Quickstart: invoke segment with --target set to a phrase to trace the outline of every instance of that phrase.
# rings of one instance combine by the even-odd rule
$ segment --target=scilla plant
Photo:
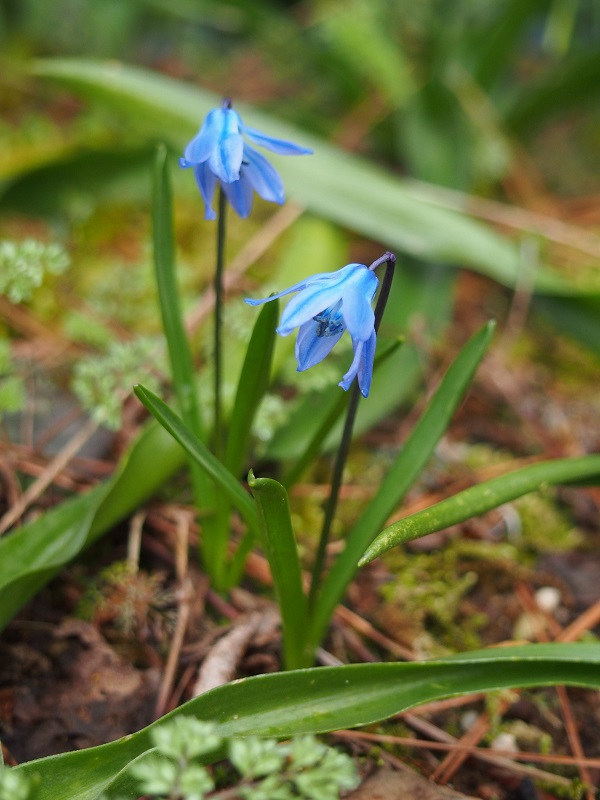
[[[310,669],[336,607],[359,565],[387,548],[464,519],[548,483],[597,483],[600,477],[600,456],[540,463],[485,483],[380,532],[419,476],[448,425],[490,343],[495,325],[488,323],[467,342],[439,384],[369,504],[344,534],[344,549],[327,565],[326,553],[358,404],[371,402],[371,379],[398,342],[376,342],[396,260],[389,251],[369,264],[351,264],[315,274],[269,298],[249,301],[261,306],[246,353],[233,406],[226,419],[220,405],[219,367],[215,367],[213,424],[202,417],[191,353],[184,329],[176,283],[170,181],[165,149],[160,149],[155,162],[153,216],[155,265],[162,317],[170,358],[176,410],[140,384],[134,390],[141,401],[188,456],[197,503],[202,512],[201,559],[217,588],[226,589],[240,579],[248,550],[258,541],[268,557],[282,618],[284,672],[241,679],[198,696],[141,731],[98,747],[22,764],[0,779],[22,792],[33,788],[37,800],[99,800],[103,796],[133,799],[142,791],[159,796],[201,796],[213,791],[206,765],[227,755],[253,797],[265,796],[264,779],[271,797],[284,796],[279,775],[298,796],[332,796],[304,790],[299,775],[312,776],[317,790],[333,757],[311,740],[301,739],[281,747],[254,739],[286,739],[377,722],[418,704],[455,695],[517,687],[565,684],[600,689],[600,644],[559,644],[514,646],[473,652],[428,662],[359,664]],[[286,337],[297,328],[296,355],[299,371],[311,368],[328,355],[347,330],[353,344],[353,358],[335,393],[328,415],[305,443],[293,466],[277,480],[248,473],[249,494],[239,476],[247,465],[252,421],[269,384],[276,332]],[[212,112],[185,152],[183,166],[193,168],[210,219],[213,193],[219,186],[218,247],[214,340],[215,363],[219,361],[225,236],[224,220],[227,201],[242,216],[250,213],[253,190],[276,203],[284,198],[275,172],[245,140],[293,155],[304,150],[247,128],[228,103]],[[330,493],[310,582],[305,586],[288,503],[288,490],[320,451],[325,436],[343,416],[342,433],[334,461]],[[131,499],[122,486],[141,492],[139,474],[149,475],[144,492],[182,463],[179,456],[158,460],[155,452],[171,453],[156,431],[150,432],[123,467],[120,480],[93,493],[94,526],[87,537],[97,536]],[[5,616],[49,576],[56,564],[47,560],[42,540],[48,526],[28,530],[27,546],[38,548],[35,574],[30,571],[9,581],[11,547],[22,546],[22,538],[9,539],[0,564],[0,587],[4,585]],[[68,522],[76,532],[79,518],[90,511],[90,498],[73,502],[54,524],[62,530]],[[201,749],[187,749],[182,769],[177,741],[187,748],[195,735],[180,736],[191,723],[206,739]],[[236,511],[246,528],[236,544],[230,541],[230,515]],[[345,779],[331,791],[351,785],[353,777],[335,761]],[[279,299],[293,293],[279,321]],[[303,772],[302,761],[313,761],[309,771]],[[196,785],[184,784],[191,771]]]
[[[427,463],[447,427],[492,339],[494,324],[490,321],[467,343],[442,380],[371,502],[344,536],[344,548],[331,565],[326,564],[326,553],[359,402],[368,402],[376,359],[377,335],[393,280],[396,257],[388,251],[369,265],[353,263],[329,272],[318,272],[267,298],[245,300],[252,306],[262,306],[244,359],[232,412],[225,423],[220,400],[222,289],[225,240],[224,218],[228,201],[242,218],[250,214],[254,190],[268,200],[283,202],[283,187],[277,172],[245,139],[284,155],[307,155],[309,150],[246,127],[228,99],[220,109],[213,109],[186,148],[180,166],[192,167],[205,205],[205,217],[213,220],[212,197],[219,186],[214,343],[215,367],[213,427],[209,434],[200,423],[195,380],[177,297],[174,262],[170,180],[164,151],[158,154],[155,173],[154,204],[155,259],[160,300],[180,415],[142,384],[134,387],[138,398],[189,455],[199,507],[204,508],[201,557],[218,588],[227,588],[239,580],[248,550],[258,538],[269,561],[282,618],[284,665],[288,670],[310,666],[327,630],[335,608],[361,564],[397,543],[408,541],[506,502],[545,483],[574,482],[599,478],[600,456],[536,464],[474,488],[449,500],[440,508],[406,519],[377,536]],[[251,425],[269,382],[275,335],[287,336],[297,329],[295,354],[300,373],[323,361],[347,330],[353,346],[353,360],[338,384],[344,391],[321,426],[307,442],[293,470],[278,481],[249,472],[248,481],[254,502],[243,487],[239,473],[247,462]],[[343,414],[344,420],[309,586],[305,590],[288,501],[288,490],[316,456],[327,433]],[[229,536],[231,510],[236,508],[247,529],[234,549]],[[277,324],[279,299],[292,295]],[[399,343],[380,347],[379,362]],[[377,272],[385,267],[381,286]]]

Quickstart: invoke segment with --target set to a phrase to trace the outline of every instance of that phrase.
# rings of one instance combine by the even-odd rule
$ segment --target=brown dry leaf
[[[241,617],[223,637],[216,643],[203,662],[191,695],[195,697],[207,691],[230,681],[234,678],[237,667],[243,657],[250,642],[269,631],[269,638],[280,621],[279,614],[274,607],[267,607],[260,611],[255,611],[246,616]]]
[[[11,662],[12,671],[18,670],[21,674],[14,688],[11,720],[4,720],[7,728],[6,744],[20,761],[28,760],[60,752],[93,746],[121,737],[148,724],[158,683],[158,670],[141,671],[121,659],[92,625],[81,620],[70,619],[55,628],[41,663],[31,670],[23,660],[23,652],[37,652],[24,642],[6,650],[3,657]]]
[[[363,782],[360,787],[348,795],[346,800],[407,800],[408,797],[412,800],[474,800],[476,799],[455,791],[447,787],[436,785],[418,774],[408,770],[397,771],[387,768],[381,768]]]

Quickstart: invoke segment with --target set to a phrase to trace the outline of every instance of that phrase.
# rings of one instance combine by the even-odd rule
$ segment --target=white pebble
[[[557,610],[561,601],[561,593],[556,587],[546,586],[537,590],[535,594],[535,598],[538,608],[542,611],[549,613],[551,613]]]
[[[504,732],[497,735],[491,743],[491,748],[494,750],[514,753],[518,751],[516,738],[513,734]]]
[[[462,715],[460,719],[460,723],[462,728],[465,732],[471,729],[479,717],[479,713],[474,710],[466,710]]]

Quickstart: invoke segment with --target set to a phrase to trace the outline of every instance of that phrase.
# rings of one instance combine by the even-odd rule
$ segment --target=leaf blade
[[[251,498],[243,489],[241,485],[229,471],[185,425],[182,421],[164,402],[148,389],[141,385],[137,385],[133,388],[136,395],[147,409],[183,448],[206,472],[223,490],[230,500],[237,508],[251,529],[257,531],[258,521],[255,507]]]
[[[86,494],[66,501],[37,519],[0,539],[0,630],[4,628],[18,609],[74,557],[150,497],[185,461],[184,451],[157,424],[145,429],[134,443],[121,463],[115,475]]]
[[[594,455],[577,458],[560,459],[531,465],[472,487],[397,522],[387,528],[377,536],[360,560],[359,566],[365,565],[392,547],[421,537],[474,517],[546,485],[554,485],[562,483],[577,483],[590,481],[600,485],[600,456]]]
[[[386,476],[378,492],[347,536],[345,548],[337,559],[325,580],[311,625],[312,640],[316,647],[324,634],[334,609],[356,571],[358,559],[375,536],[375,531],[382,525],[402,499],[427,462],[469,386],[476,369],[489,347],[496,325],[491,322],[486,325],[467,343],[448,370],[426,409],[414,428],[394,464]]]
[[[274,158],[290,196],[317,214],[423,260],[462,265],[482,273],[504,285],[515,287],[518,283],[521,265],[518,247],[471,217],[464,210],[451,207],[446,201],[446,193],[426,186],[435,199],[425,197],[417,182],[404,179],[359,157],[346,153],[326,142],[238,102],[236,107],[249,124],[282,138],[296,141],[315,150],[314,156],[298,158]],[[202,116],[220,104],[221,98],[212,93],[137,67],[111,62],[106,63],[74,59],[48,59],[35,62],[31,69],[34,74],[63,82],[82,93],[90,95],[143,122],[147,134],[167,136],[180,145],[184,143],[182,127],[188,128],[188,138],[194,133]],[[541,264],[535,275],[535,290],[566,296],[588,295],[590,287],[576,287]]]
[[[279,313],[279,300],[274,300],[264,305],[256,321],[248,346],[239,379],[233,409],[229,420],[227,446],[225,462],[230,471],[236,476],[243,467],[251,432],[251,428],[259,405],[268,388],[275,344],[277,320]]]
[[[263,541],[275,587],[282,619],[285,662],[287,670],[310,665],[313,659],[313,653],[305,649],[305,636],[308,607],[302,584],[302,576],[296,541],[293,530],[287,492],[281,484],[274,480],[266,478],[258,478],[250,471],[248,482],[258,507],[258,514],[263,536]]]
[[[432,662],[361,664],[292,671],[246,678],[215,689],[190,701],[162,719],[170,719],[180,715],[191,715],[214,722],[221,736],[251,735],[285,737],[303,733],[318,733],[376,722],[419,704],[455,695],[502,689],[565,684],[600,689],[600,644],[542,644],[488,649]],[[40,774],[42,778],[38,800],[94,800],[120,776],[128,763],[152,747],[150,727],[106,745],[29,762],[13,768],[27,775]]]

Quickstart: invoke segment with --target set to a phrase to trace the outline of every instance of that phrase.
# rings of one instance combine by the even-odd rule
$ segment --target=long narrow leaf
[[[597,102],[600,92],[600,54],[597,47],[570,59],[568,65],[559,61],[553,69],[546,70],[536,82],[531,83],[527,82],[516,97],[512,108],[508,109],[507,124],[513,131],[522,136],[538,126],[547,122],[549,117],[564,113],[576,104],[581,104],[583,100],[592,103]]]
[[[248,482],[257,504],[259,520],[263,534],[263,543],[272,574],[282,619],[284,642],[285,665],[289,670],[309,665],[313,660],[313,653],[306,651],[304,647],[308,612],[306,597],[303,591],[301,569],[292,523],[287,492],[283,486],[275,480],[264,478],[256,478],[251,470]]]
[[[416,539],[479,515],[528,493],[549,485],[582,483],[600,485],[600,454],[585,457],[563,459],[535,464],[493,479],[467,489],[422,511],[398,521],[380,533],[360,560],[359,566],[365,565],[392,547]]]
[[[19,609],[66,564],[123,518],[132,513],[158,489],[185,461],[184,451],[159,425],[150,425],[132,446],[113,477],[86,494],[67,501],[46,512],[43,516],[0,539],[0,631]]]
[[[279,313],[279,302],[275,299],[263,307],[256,321],[247,349],[239,380],[233,409],[229,420],[228,437],[225,462],[228,468],[236,476],[244,466],[251,429],[258,407],[268,387],[275,342],[277,321]]]
[[[474,269],[507,286],[517,286],[521,263],[517,246],[461,211],[444,207],[444,192],[439,195],[438,202],[429,202],[407,181],[304,132],[236,102],[236,106],[247,123],[275,135],[312,147],[316,153],[311,157],[279,159],[277,164],[290,195],[315,213],[387,244],[391,249],[409,253],[421,259],[453,265],[457,263]],[[114,62],[97,62],[73,59],[37,61],[32,69],[35,74],[61,81],[76,90],[107,103],[143,124],[147,135],[168,137],[180,147],[193,134],[202,118],[211,108],[220,105],[221,98],[209,92],[143,69]],[[540,265],[535,277],[535,290],[570,296],[586,294],[588,289],[574,285]]]
[[[239,511],[249,526],[256,531],[258,527],[258,521],[255,507],[253,501],[236,479],[194,434],[187,428],[179,417],[161,400],[153,393],[141,385],[136,385],[134,389],[136,395],[147,409],[183,448],[205,471],[222,489],[230,501]]]
[[[160,147],[157,152],[154,167],[153,213],[152,211],[155,272],[163,326],[168,348],[174,386],[183,420],[196,436],[202,438],[202,427],[194,375],[193,363],[188,341],[185,331],[175,273],[175,262],[173,228],[172,195],[168,168],[166,148]]]
[[[175,270],[175,250],[173,226],[172,194],[166,148],[162,146],[157,149],[154,164],[153,198],[152,213],[155,275],[158,293],[163,329],[167,344],[173,384],[181,415],[185,424],[200,441],[204,438],[192,356],[184,325]],[[201,553],[208,572],[219,587],[223,584],[223,577],[228,536],[228,515],[225,508],[223,513],[205,517]],[[198,510],[220,505],[214,486],[198,463],[190,456],[189,463],[195,504]]]
[[[600,688],[600,644],[547,644],[489,649],[433,662],[363,664],[302,670],[251,677],[215,689],[190,701],[162,719],[191,715],[216,723],[218,734],[224,737],[250,735],[286,737],[304,733],[318,733],[377,722],[414,706],[447,697],[510,688],[559,685]],[[25,763],[14,769],[23,774],[41,776],[37,800],[95,800],[121,776],[130,762],[151,748],[150,727],[139,732],[102,746]]]
[[[424,468],[470,385],[473,376],[491,341],[495,327],[491,321],[485,326],[468,342],[447,372],[425,411],[417,423],[373,500],[348,535],[345,548],[338,557],[324,583],[312,622],[312,642],[316,646],[323,636],[335,607],[343,595],[357,568],[357,561],[395,508],[399,505],[408,490]]]

